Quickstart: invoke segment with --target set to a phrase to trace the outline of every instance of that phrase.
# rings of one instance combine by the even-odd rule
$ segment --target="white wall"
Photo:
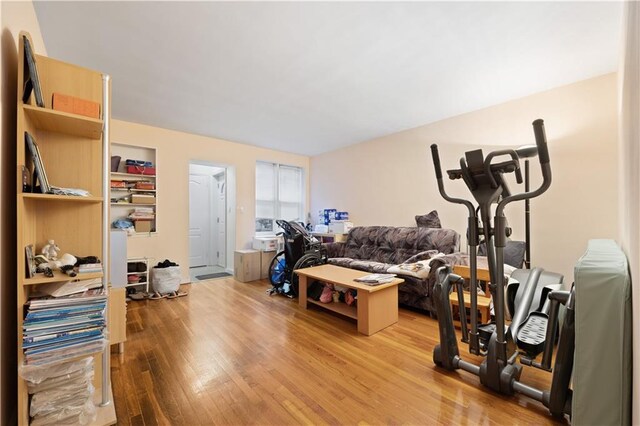
[[[485,154],[496,148],[535,143],[531,124],[534,119],[543,118],[545,122],[553,172],[553,184],[546,194],[532,201],[532,263],[564,274],[568,282],[572,281],[574,263],[583,253],[590,238],[617,238],[617,145],[616,74],[609,74],[373,140],[311,158],[311,209],[335,208],[348,211],[355,225],[378,225],[415,226],[414,216],[437,208],[444,227],[452,228],[465,235],[467,214],[463,207],[445,202],[438,193],[429,147],[433,143],[439,143],[443,169],[458,168],[458,160],[467,150],[482,148]],[[522,204],[506,211],[514,232],[514,239],[524,239],[524,214]],[[454,195],[470,196],[461,181],[454,182],[447,179],[445,183]],[[538,183],[539,171],[533,162],[532,167],[533,185]]]
[[[0,408],[0,425],[12,424],[16,417],[16,402],[17,372],[16,325],[17,321],[16,300],[15,276],[16,272],[16,238],[15,223],[16,209],[15,205],[16,195],[16,134],[17,68],[18,36],[20,31],[26,31],[30,33],[36,53],[46,55],[46,50],[32,2],[27,0],[19,2],[0,1],[0,17],[2,25],[1,46],[0,122],[1,130],[0,157],[0,334]]]

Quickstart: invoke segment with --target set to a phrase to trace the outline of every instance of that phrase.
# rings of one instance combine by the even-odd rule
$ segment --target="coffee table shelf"
[[[294,271],[299,277],[298,293],[300,306],[306,309],[309,303],[357,320],[359,332],[366,335],[371,335],[397,322],[398,318],[398,285],[404,283],[403,279],[394,279],[392,282],[374,286],[370,286],[366,284],[355,282],[354,279],[366,276],[367,272],[345,268],[333,265],[327,264],[313,267],[300,269]],[[307,288],[308,278],[357,290],[357,306],[349,306],[344,303],[322,303],[307,297]]]
[[[357,310],[357,306],[350,306],[343,302],[339,302],[323,303],[315,300],[311,298],[307,298],[307,302],[313,304],[320,306],[325,309],[332,311],[347,317],[358,320]]]

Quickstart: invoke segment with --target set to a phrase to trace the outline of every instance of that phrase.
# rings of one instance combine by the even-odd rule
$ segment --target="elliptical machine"
[[[462,341],[468,343],[470,354],[486,356],[480,366],[462,360],[459,353],[449,298],[450,289],[455,286],[458,293],[459,306],[463,307],[462,278],[452,272],[452,267],[444,266],[437,271],[438,280],[434,288],[434,296],[439,324],[440,344],[435,347],[433,357],[435,364],[450,370],[461,369],[479,376],[481,383],[493,390],[508,395],[519,392],[543,403],[554,416],[571,415],[572,391],[569,387],[573,367],[575,343],[574,312],[575,299],[573,285],[570,291],[562,291],[554,287],[543,292],[543,309],[539,311],[531,308],[539,286],[538,281],[543,271],[538,268],[532,270],[517,292],[518,305],[514,307],[510,326],[505,325],[505,303],[504,248],[511,232],[504,215],[504,209],[510,203],[534,198],[545,192],[551,184],[552,176],[543,120],[539,119],[533,122],[536,146],[494,151],[484,157],[481,150],[468,151],[460,161],[460,168],[446,171],[451,180],[463,179],[477,203],[477,209],[472,201],[450,196],[445,192],[437,144],[430,145],[439,191],[445,200],[468,207],[468,236],[470,250],[470,331],[467,327],[464,309],[460,309]],[[495,324],[478,327],[477,302],[477,251],[481,235],[484,239],[491,281],[490,290],[494,304]],[[543,181],[538,189],[512,195],[502,175],[514,172],[517,184],[522,184],[520,158],[533,156],[537,151]],[[543,391],[519,382],[523,366],[517,363],[519,357],[520,363],[553,372],[551,389]],[[552,370],[551,365],[558,322],[560,304],[567,307],[559,338],[555,362]],[[534,361],[539,353],[543,354],[541,362]],[[491,213],[495,204],[495,213],[492,226]],[[493,160],[505,156],[510,158],[504,161]],[[488,336],[481,340],[480,330]]]

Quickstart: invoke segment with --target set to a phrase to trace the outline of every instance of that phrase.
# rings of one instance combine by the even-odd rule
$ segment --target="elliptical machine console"
[[[533,122],[536,145],[495,151],[484,157],[482,150],[468,151],[460,161],[458,169],[446,170],[450,180],[462,179],[472,194],[474,201],[449,196],[445,191],[437,144],[432,144],[431,149],[439,191],[445,200],[465,206],[468,211],[468,226],[467,235],[470,248],[470,331],[467,326],[465,309],[460,309],[462,341],[468,343],[470,353],[486,356],[480,366],[462,360],[459,353],[449,298],[450,291],[455,285],[462,308],[463,279],[446,266],[437,271],[438,281],[433,289],[439,325],[440,344],[435,347],[433,357],[435,364],[450,370],[461,369],[479,376],[482,384],[496,391],[509,395],[519,392],[541,402],[556,416],[570,415],[572,391],[569,387],[572,372],[575,341],[574,316],[574,290],[560,291],[562,276],[536,268],[530,271],[517,271],[513,274],[520,277],[520,286],[508,288],[504,273],[504,249],[511,232],[504,214],[505,207],[510,203],[534,198],[544,193],[551,184],[552,176],[543,120],[539,119]],[[486,247],[486,256],[491,279],[490,290],[494,306],[495,320],[493,324],[478,325],[477,308],[477,250],[481,237]],[[514,194],[509,189],[504,176],[513,172],[519,185],[523,182],[519,159],[537,155],[543,180],[538,189]],[[551,389],[542,391],[520,382],[522,364],[553,372]],[[559,309],[561,304],[567,308],[559,338],[555,364],[552,370],[551,364],[558,324]],[[507,304],[512,317],[511,322],[507,327],[505,320]],[[543,354],[541,362],[533,361],[539,353]]]

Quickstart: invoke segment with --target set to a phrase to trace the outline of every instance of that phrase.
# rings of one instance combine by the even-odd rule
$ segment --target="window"
[[[277,233],[276,219],[304,221],[303,212],[303,168],[264,162],[257,162],[256,169],[256,232],[263,233]]]

